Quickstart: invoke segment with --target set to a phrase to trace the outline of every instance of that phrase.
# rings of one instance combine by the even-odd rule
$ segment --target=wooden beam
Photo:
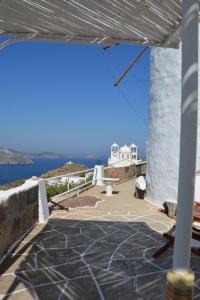
[[[148,48],[146,45],[145,47],[143,47],[141,51],[138,53],[134,59],[129,65],[119,78],[119,79],[116,80],[114,84],[114,86],[117,86],[126,75],[129,71],[135,64],[144,53]]]

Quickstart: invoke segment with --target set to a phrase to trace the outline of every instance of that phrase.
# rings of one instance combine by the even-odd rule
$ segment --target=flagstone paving
[[[172,249],[167,250],[159,259],[153,259],[152,254],[163,242],[162,233],[171,228],[173,221],[143,200],[135,199],[133,195],[134,181],[128,181],[115,187],[117,193],[108,198],[104,193],[104,187],[95,187],[83,193],[84,196],[95,196],[103,200],[94,208],[89,207],[72,209],[68,212],[60,210],[54,210],[51,215],[47,224],[35,226],[17,247],[1,267],[0,288],[0,299],[55,299],[59,300],[68,299],[85,299],[89,300],[102,299],[121,299],[154,300],[163,298],[165,286],[165,275],[172,263]],[[194,299],[200,299],[200,257],[192,256],[192,267],[196,274],[196,283]]]

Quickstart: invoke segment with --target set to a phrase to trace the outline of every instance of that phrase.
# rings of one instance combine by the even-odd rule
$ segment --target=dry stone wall
[[[38,221],[38,184],[26,183],[20,187],[7,191],[1,191],[0,194],[0,255],[0,261],[7,252],[10,247],[30,228]]]

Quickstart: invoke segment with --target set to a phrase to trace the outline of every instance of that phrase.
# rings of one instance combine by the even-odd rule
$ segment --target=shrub
[[[55,196],[62,193],[66,191],[68,191],[68,184],[57,184],[53,186],[54,185],[48,185],[47,183],[46,187],[47,195],[48,198],[51,197]]]
[[[48,199],[55,196],[65,192],[68,191],[68,183],[61,184],[62,183],[53,185],[46,184],[47,197]],[[69,185],[69,190],[70,190],[81,185],[85,183],[84,179],[83,182],[82,180],[79,184],[71,183]],[[89,181],[88,178],[87,181]]]

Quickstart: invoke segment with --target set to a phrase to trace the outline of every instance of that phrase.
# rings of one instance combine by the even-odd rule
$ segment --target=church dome
[[[118,144],[117,143],[113,143],[111,147],[116,146],[114,147],[118,147]]]
[[[131,149],[126,145],[125,145],[121,147],[120,150],[122,152],[126,152],[127,153],[131,152]]]

